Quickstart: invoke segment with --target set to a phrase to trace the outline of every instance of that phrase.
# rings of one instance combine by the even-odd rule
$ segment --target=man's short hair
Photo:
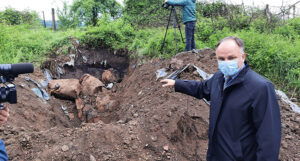
[[[222,43],[225,41],[229,40],[233,40],[240,48],[241,50],[240,51],[243,55],[245,53],[244,50],[244,44],[243,40],[237,37],[233,36],[228,36],[230,37],[226,37],[219,41],[217,45],[216,46],[217,49],[220,45]]]

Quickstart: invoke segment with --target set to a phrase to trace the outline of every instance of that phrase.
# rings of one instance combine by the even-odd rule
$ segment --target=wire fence
[[[268,14],[276,15],[277,16],[284,20],[287,19],[298,17],[300,17],[300,1],[297,1],[288,5],[283,5],[279,6],[266,4],[267,5],[259,5],[252,3],[250,6],[249,3],[249,1],[245,0],[240,0],[237,2],[236,2],[237,0],[198,0],[198,2],[213,3],[219,2],[231,5],[237,5],[242,6],[247,10],[252,10],[253,8],[257,8],[263,10]],[[244,3],[244,1],[247,2],[248,2],[248,3]],[[261,0],[260,3],[262,3]]]

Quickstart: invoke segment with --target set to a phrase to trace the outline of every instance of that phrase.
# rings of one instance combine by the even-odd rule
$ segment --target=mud
[[[207,148],[208,113],[210,109],[205,102],[176,92],[170,88],[162,88],[155,75],[156,70],[166,68],[169,73],[186,64],[194,64],[208,73],[213,73],[217,71],[214,50],[204,50],[197,54],[188,52],[179,54],[169,60],[153,59],[146,61],[132,61],[127,57],[121,57],[110,60],[110,56],[104,59],[110,64],[109,68],[119,71],[121,80],[111,89],[105,89],[99,94],[104,97],[108,96],[112,100],[118,100],[117,107],[100,113],[92,124],[78,118],[75,100],[62,100],[51,96],[50,101],[46,101],[36,96],[31,90],[34,85],[24,79],[25,75],[19,77],[16,81],[18,85],[18,104],[10,105],[11,115],[7,124],[0,128],[1,136],[5,142],[11,160],[31,160],[40,161],[46,160],[111,161],[128,160],[132,161],[145,160],[199,161],[205,160]],[[282,145],[280,157],[284,161],[300,160],[300,115],[293,112],[287,105],[280,103],[282,116]],[[59,67],[64,70],[66,74],[54,74],[54,77],[67,78],[80,78],[82,74],[90,70],[97,70],[89,73],[100,79],[101,71],[107,69],[99,64],[103,59],[100,51],[79,49],[83,55],[91,60],[95,59],[97,63],[89,62],[82,69],[79,62],[84,59],[78,59],[72,68],[62,65],[67,57],[55,58],[56,62],[50,61],[42,66],[54,71]],[[192,68],[179,75],[181,79],[200,79]],[[42,71],[37,69],[36,72],[27,76],[38,81],[44,79]],[[62,110],[62,106],[67,107],[68,115]],[[98,110],[91,101],[91,108]]]

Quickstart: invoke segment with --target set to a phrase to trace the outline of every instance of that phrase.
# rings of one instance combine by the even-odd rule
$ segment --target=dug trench
[[[214,51],[209,49],[203,50],[196,54],[188,52],[180,53],[170,59],[132,60],[126,51],[115,52],[105,49],[100,50],[81,48],[77,48],[67,55],[54,55],[42,64],[41,69],[36,69],[35,73],[27,75],[22,75],[16,79],[18,94],[18,104],[10,105],[11,115],[7,124],[0,128],[1,136],[5,142],[8,153],[11,160],[33,160],[37,161],[52,160],[100,161],[147,160],[197,161],[206,160],[208,120],[209,106],[203,101],[176,92],[170,88],[162,88],[156,75],[157,70],[164,68],[169,74],[188,64],[193,64],[208,73],[214,73],[217,69]],[[281,160],[299,160],[300,138],[300,116],[291,110],[289,106],[280,101],[282,117],[282,146],[280,156]],[[191,79],[202,80],[194,68],[189,67],[180,75],[180,79]],[[32,89],[37,87],[36,82],[42,82],[40,86],[48,82],[48,86],[44,88],[51,95],[48,101],[44,95],[38,96]]]

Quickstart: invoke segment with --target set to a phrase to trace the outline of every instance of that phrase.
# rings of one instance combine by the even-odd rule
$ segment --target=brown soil
[[[155,74],[156,70],[168,67],[169,73],[182,66],[189,63],[194,64],[208,73],[214,73],[217,69],[213,50],[204,50],[197,54],[187,52],[179,54],[173,58],[165,60],[155,59],[147,61],[130,61],[126,58],[116,58],[110,61],[109,65],[117,59],[125,66],[118,69],[122,81],[116,84],[112,90],[103,90],[102,96],[110,95],[111,99],[118,100],[119,106],[113,110],[103,112],[98,123],[85,123],[78,118],[74,100],[61,100],[52,96],[49,101],[43,100],[35,95],[31,90],[34,85],[24,79],[25,75],[18,77],[15,82],[18,86],[18,104],[10,105],[10,117],[8,123],[0,128],[0,136],[5,142],[10,159],[18,161],[25,160],[41,161],[46,160],[106,161],[135,160],[149,160],[196,161],[205,160],[207,145],[208,114],[209,108],[203,101],[175,92],[170,88],[162,88]],[[280,103],[282,116],[282,145],[280,158],[287,161],[300,160],[300,115],[293,112],[288,105]],[[180,79],[200,79],[193,69],[189,69],[180,75]],[[44,79],[41,70],[36,69],[35,73],[27,75],[37,81]],[[78,78],[82,75],[80,69],[72,74],[68,69],[65,78]],[[81,50],[84,56],[95,55],[96,51]],[[70,115],[65,115],[60,106],[66,107]],[[99,78],[101,73],[94,75]],[[90,72],[94,74],[98,72]]]

